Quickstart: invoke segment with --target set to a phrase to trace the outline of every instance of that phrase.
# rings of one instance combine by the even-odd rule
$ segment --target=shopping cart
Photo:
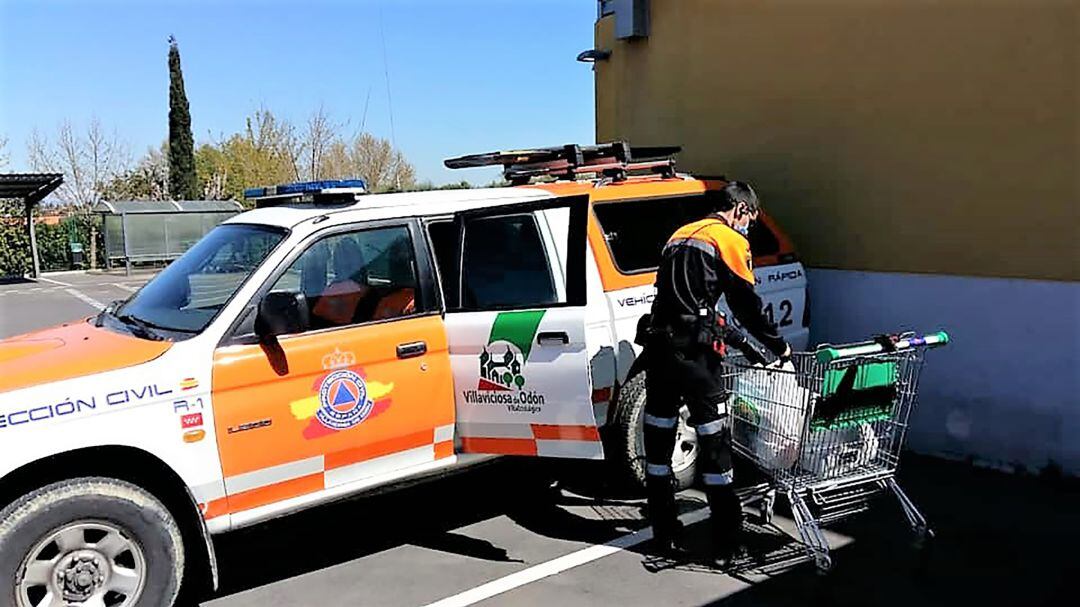
[[[917,399],[919,374],[926,348],[948,344],[948,334],[941,332],[921,337],[910,334],[880,338],[875,341],[839,346],[824,346],[813,352],[794,353],[790,365],[780,368],[751,363],[745,356],[729,356],[723,361],[722,375],[725,388],[731,393],[728,405],[732,416],[732,441],[734,450],[752,462],[768,478],[756,495],[763,521],[770,521],[777,493],[787,499],[807,554],[822,572],[832,567],[828,544],[821,527],[868,509],[870,499],[890,491],[898,500],[913,530],[922,540],[933,535],[927,521],[898,485],[895,476],[910,416]]]

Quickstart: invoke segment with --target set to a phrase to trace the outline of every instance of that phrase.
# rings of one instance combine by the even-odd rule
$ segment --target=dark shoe
[[[672,561],[688,562],[694,560],[694,553],[685,543],[682,538],[673,538],[662,537],[653,539],[654,551],[657,555]]]
[[[710,549],[705,564],[711,567],[723,570],[728,569],[734,565],[740,557],[745,554],[745,550],[741,543],[735,542],[726,542],[722,544],[713,544]]]
[[[683,539],[683,526],[681,522],[676,520],[673,525],[653,525],[654,533],[653,545],[658,555],[674,560],[688,560],[692,554]]]

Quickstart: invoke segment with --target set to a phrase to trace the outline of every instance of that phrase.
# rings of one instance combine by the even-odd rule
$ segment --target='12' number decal
[[[772,302],[769,303],[762,309],[767,318],[770,324],[777,324],[781,327],[789,326],[793,324],[791,317],[793,309],[792,303],[789,300],[785,299],[780,301],[779,305],[779,309],[782,315],[778,323],[775,319],[774,307]]]

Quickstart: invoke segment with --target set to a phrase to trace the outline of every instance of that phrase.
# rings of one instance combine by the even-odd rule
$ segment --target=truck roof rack
[[[255,202],[256,208],[260,208],[296,204],[309,204],[315,206],[340,206],[353,204],[359,196],[367,193],[366,184],[362,179],[345,179],[343,180],[324,180],[292,183],[273,186],[250,188],[244,190],[244,197]]]
[[[555,179],[572,180],[583,174],[599,174],[617,181],[624,180],[630,171],[647,171],[669,177],[675,177],[675,156],[682,148],[677,146],[657,147],[633,147],[623,140],[609,143],[587,146],[572,144],[562,146],[482,153],[446,159],[443,165],[452,169],[502,165],[504,178],[513,185],[524,185],[536,177],[551,177]]]

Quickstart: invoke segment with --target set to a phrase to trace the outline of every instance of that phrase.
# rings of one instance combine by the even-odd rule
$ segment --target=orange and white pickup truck
[[[97,316],[0,342],[0,603],[26,607],[69,605],[171,606],[186,574],[216,573],[212,536],[375,488],[441,474],[491,455],[611,459],[633,480],[641,478],[643,375],[633,339],[637,320],[649,307],[660,246],[678,225],[702,214],[702,193],[725,182],[699,180],[669,171],[632,177],[606,166],[594,180],[574,180],[586,167],[549,182],[501,188],[367,195],[358,181],[296,184],[252,192],[260,207],[222,223],[125,302],[116,302]],[[751,236],[762,297],[794,348],[806,345],[805,277],[787,239],[767,217]],[[692,429],[683,424],[674,462],[682,483],[692,480],[696,449]]]

